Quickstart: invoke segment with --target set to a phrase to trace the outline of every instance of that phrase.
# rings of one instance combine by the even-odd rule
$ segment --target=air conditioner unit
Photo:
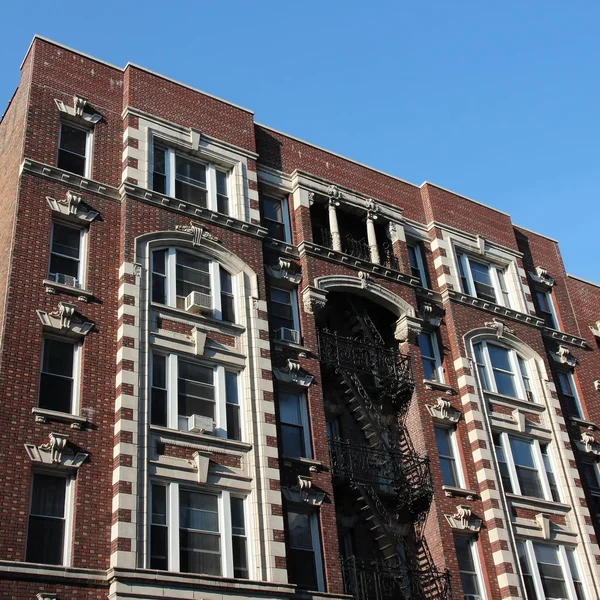
[[[80,288],[82,286],[76,277],[75,277],[60,273],[52,274],[55,282],[76,288]]]
[[[276,330],[276,339],[294,343],[299,344],[300,340],[299,332],[296,330],[282,327]]]
[[[207,312],[212,311],[212,297],[211,295],[193,291],[185,298],[185,310],[192,313]]]
[[[205,416],[196,414],[193,414],[188,417],[188,431],[196,433],[212,433],[214,428],[213,419],[210,417]]]

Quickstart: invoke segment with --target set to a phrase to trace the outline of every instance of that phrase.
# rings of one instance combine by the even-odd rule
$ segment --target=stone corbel
[[[191,340],[195,348],[195,352],[196,356],[203,356],[205,348],[206,339],[207,337],[206,333],[200,330],[196,326],[192,330]]]
[[[600,321],[597,321],[594,326],[589,326],[590,329],[592,333],[596,338],[600,338]]]
[[[484,323],[485,327],[487,327],[495,330],[496,337],[499,339],[503,338],[507,333],[510,334],[515,335],[515,332],[504,322],[494,317],[491,322]]]
[[[439,327],[442,321],[442,316],[438,314],[439,309],[431,303],[427,302],[423,302],[420,308],[419,315],[423,322],[428,324],[430,327],[435,328]]]
[[[36,594],[36,600],[58,600],[58,595],[57,593],[47,592],[41,592]]]
[[[543,538],[547,540],[551,539],[551,524],[549,519],[549,515],[542,513],[537,513],[534,518],[537,525],[541,530]]]
[[[512,410],[512,417],[516,424],[519,432],[524,433],[526,432],[526,419],[524,414],[518,409]]]
[[[210,453],[203,453],[196,451],[192,456],[193,464],[197,472],[198,483],[204,484],[207,483],[210,461]]]
[[[206,240],[215,242],[219,242],[218,238],[210,233],[201,223],[191,221],[189,225],[178,225],[174,228],[178,231],[188,234],[192,236],[192,246],[201,246],[202,240]]]
[[[477,247],[477,251],[482,257],[485,253],[486,239],[479,235],[478,234],[476,239]]]
[[[373,199],[369,199],[365,201],[366,212],[367,214],[367,219],[376,220],[380,211],[379,207]]]
[[[344,196],[340,189],[336,186],[332,185],[327,189],[327,193],[330,198],[338,203],[339,206],[339,201],[341,200],[345,197]]]
[[[555,284],[555,280],[549,276],[548,272],[544,267],[537,266],[535,268],[535,272],[529,272],[529,275],[533,281],[539,285],[549,288],[552,288]]]
[[[577,365],[578,361],[572,354],[568,346],[560,345],[556,353],[550,353],[550,355],[554,360],[560,364],[573,368]]]
[[[387,226],[386,233],[389,240],[392,244],[400,241],[405,242],[406,238],[404,234],[404,227],[401,223],[389,221]]]
[[[46,199],[52,211],[64,218],[71,220],[80,220],[86,223],[92,222],[99,214],[97,211],[90,210],[82,201],[82,196],[75,192],[69,190],[63,199],[55,199],[47,196]]]
[[[273,368],[273,373],[275,376],[276,380],[291,384],[299,385],[303,387],[309,387],[312,383],[314,379],[314,376],[308,374],[305,370],[300,367],[299,361],[289,358],[288,358],[286,367],[282,368]]]
[[[295,285],[296,285],[300,282],[302,277],[300,272],[297,270],[296,266],[293,262],[282,257],[279,257],[277,266],[267,266],[266,268],[267,274],[271,277],[278,279],[283,279]]]
[[[482,525],[482,520],[473,515],[471,509],[468,505],[460,505],[456,507],[456,513],[452,515],[444,515],[451,527],[456,530],[470,531],[477,534],[480,530]]]
[[[593,384],[596,391],[600,391],[600,379],[596,379],[598,380],[594,380]]]
[[[434,419],[439,422],[453,424],[457,423],[461,417],[461,413],[453,407],[451,405],[450,401],[442,397],[438,397],[436,405],[426,405],[427,410]]]
[[[73,107],[67,105],[59,99],[55,99],[55,103],[60,111],[68,115],[92,124],[96,124],[102,119],[101,115],[95,112],[91,112],[88,110],[90,107],[88,101],[84,98],[74,94],[73,101]]]
[[[310,286],[306,286],[302,292],[302,296],[304,311],[309,314],[315,314],[325,307],[327,300],[327,292],[318,288]]]
[[[200,148],[201,137],[202,135],[200,131],[195,129],[189,128],[189,134],[190,144],[193,150],[197,152]]]
[[[37,446],[34,444],[25,444],[25,448],[31,461],[48,466],[67,469],[78,469],[88,457],[88,453],[76,452],[68,441],[67,435],[55,433],[50,433],[48,443]]]
[[[600,455],[600,450],[599,446],[596,442],[593,434],[587,431],[583,431],[581,435],[581,439],[578,445],[583,451],[587,453],[596,455]]]
[[[292,487],[283,487],[282,492],[285,498],[290,502],[301,504],[305,503],[315,507],[319,507],[322,505],[325,498],[325,493],[317,491],[313,487],[312,480],[308,477],[299,475],[297,478],[297,484]]]
[[[422,331],[422,320],[416,317],[404,313],[398,320],[395,325],[395,330],[394,335],[397,340],[401,342],[407,342],[414,343],[419,335]]]
[[[85,337],[95,325],[91,322],[84,321],[75,310],[75,305],[64,302],[59,302],[57,310],[49,313],[38,309],[36,312],[44,328],[56,331],[71,337]]]

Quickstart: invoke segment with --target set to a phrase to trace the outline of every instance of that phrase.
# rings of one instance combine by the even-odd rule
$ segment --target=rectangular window
[[[465,537],[455,537],[455,546],[464,598],[466,600],[479,600],[483,597],[480,570],[474,541]]]
[[[229,173],[217,167],[211,163],[203,162],[177,153],[174,149],[155,144],[153,150],[152,189],[158,193],[174,197],[192,205],[207,209],[227,215],[231,214],[231,195],[229,189]]]
[[[91,130],[82,128],[69,123],[62,122],[60,129],[58,154],[57,163],[58,168],[65,170],[83,177],[89,177],[89,159],[91,147]]]
[[[558,329],[558,325],[550,292],[545,290],[535,290],[535,296],[539,313],[544,320],[546,326],[553,329]]]
[[[539,445],[544,465],[546,477],[547,479],[551,494],[553,500],[557,502],[561,501],[557,482],[554,474],[553,463],[549,445],[540,443]]]
[[[279,391],[277,395],[279,412],[279,417],[281,433],[282,453],[284,456],[295,457],[302,457],[311,458],[310,437],[306,399],[303,395],[285,391]]]
[[[558,391],[562,401],[563,406],[567,415],[579,418],[582,418],[582,412],[580,403],[576,389],[574,378],[572,373],[567,371],[560,371],[557,373],[559,386]]]
[[[497,460],[498,460],[501,477],[504,487],[505,493],[512,493],[513,491],[511,479],[506,458],[503,447],[501,436],[500,434],[493,434],[493,440],[495,448]]]
[[[320,546],[317,522],[317,515],[313,513],[298,512],[293,510],[287,510],[287,516],[289,551],[288,556],[288,573],[290,582],[302,588],[313,590],[322,590],[322,576],[320,560]]]
[[[262,196],[264,224],[268,231],[269,236],[280,241],[289,242],[289,227],[287,217],[287,202],[282,198],[276,198],[268,196]]]
[[[271,287],[269,291],[270,295],[270,315],[271,325],[277,339],[283,340],[299,344],[300,340],[298,322],[297,305],[296,294],[295,290],[287,290]]]
[[[154,352],[152,356],[151,383],[151,424],[196,433],[214,434],[220,437],[238,440],[242,438],[241,413],[241,396],[238,382],[239,374],[220,365],[210,365],[186,359],[175,354],[165,355]]]
[[[478,298],[510,308],[512,304],[510,297],[510,293],[507,284],[506,269],[491,264],[478,261],[463,253],[458,253],[457,258],[459,274],[464,294],[465,293]]]
[[[70,342],[66,342],[53,338],[44,338],[43,346],[39,398],[39,407],[65,413],[74,413],[77,388],[76,373],[79,355],[79,346]]]
[[[235,322],[235,299],[233,289],[232,276],[226,271],[221,266],[219,270],[220,274],[221,309],[222,317],[222,321]]]
[[[567,548],[566,551],[569,569],[571,574],[573,583],[575,590],[577,600],[585,600],[586,598],[583,582],[580,576],[577,557],[575,550],[571,548]]]
[[[421,244],[418,242],[407,242],[407,249],[411,274],[411,275],[419,280],[421,286],[427,288],[428,284],[427,275],[423,258]]]
[[[185,309],[185,303],[188,296],[193,292],[198,292],[202,297],[207,299],[208,306],[212,306],[211,287],[209,261],[201,257],[184,252],[176,252],[176,308]]]
[[[67,496],[69,487],[67,478],[34,473],[32,480],[27,539],[26,562],[60,565],[66,564]]]
[[[248,554],[249,540],[246,519],[245,499],[224,490],[219,493],[206,492],[196,489],[190,489],[176,483],[161,484],[154,482],[151,486],[151,512],[149,566],[153,569],[248,579],[250,575],[250,558]]]
[[[442,363],[439,348],[437,335],[433,332],[422,332],[418,337],[418,343],[421,356],[422,365],[425,379],[431,381],[435,381],[440,383],[444,383],[444,377]]]
[[[457,460],[455,433],[454,429],[438,427],[434,428],[438,453],[440,460],[443,484],[454,487],[461,487],[462,483],[460,475],[460,471]]]
[[[52,234],[48,280],[78,288],[83,287],[84,266],[83,261],[83,251],[85,235],[85,230],[60,223],[54,222],[52,226]]]
[[[519,485],[521,495],[543,498],[544,494],[542,489],[538,467],[535,460],[533,452],[533,442],[524,440],[517,438],[509,438],[510,442],[510,447]]]

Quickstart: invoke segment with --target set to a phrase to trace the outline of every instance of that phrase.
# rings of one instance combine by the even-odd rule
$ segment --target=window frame
[[[576,381],[575,380],[574,374],[571,370],[565,369],[556,369],[556,377],[558,385],[556,386],[559,397],[564,402],[572,399],[575,407],[577,410],[577,414],[568,414],[565,416],[583,419],[584,417],[583,406],[580,399]],[[571,390],[572,394],[568,394],[564,390],[562,379],[563,377],[566,379]]]
[[[551,290],[548,289],[534,288],[533,292],[536,299],[536,311],[544,321],[545,326],[558,331],[561,331],[558,320],[558,316],[554,304]],[[543,310],[542,305],[540,302],[539,296],[543,296],[545,302],[550,310]],[[549,325],[547,321],[547,315],[551,320],[553,325]]]
[[[180,252],[208,262],[209,268],[210,292],[212,307],[209,317],[227,323],[236,323],[239,318],[239,276],[232,273],[214,258],[199,252],[176,246],[158,246],[152,248],[150,255],[150,271],[149,293],[151,302],[190,314],[186,309],[177,307],[177,253]],[[233,297],[233,309],[235,321],[227,321],[223,320],[221,275],[221,269],[230,276],[232,293],[225,293]],[[156,301],[153,296],[153,276],[164,278],[164,288],[165,304]],[[166,251],[165,262],[165,275],[154,270],[155,253]]]
[[[286,293],[290,295],[290,304],[292,312],[293,330],[297,332],[298,336],[298,344],[301,344],[301,337],[299,313],[297,289],[295,287],[290,289],[290,288],[275,286],[269,286],[269,305],[274,302],[271,295],[273,290]],[[277,336],[277,332],[283,327],[273,327],[272,329],[273,333]],[[276,337],[276,339],[281,341],[280,337]]]
[[[442,481],[443,485],[463,489],[467,489],[464,473],[462,466],[462,462],[457,440],[457,434],[456,425],[446,427],[438,423],[434,423],[434,435],[436,429],[447,432],[449,441],[449,446],[453,456],[447,456],[440,454],[439,447],[437,443],[437,434],[436,437],[436,448],[439,458],[449,460],[453,460],[454,470],[456,481],[455,485],[443,482],[443,471],[441,468],[441,460],[440,461],[440,466],[442,477]]]
[[[525,555],[530,573],[537,598],[537,600],[545,600],[547,597],[544,592],[541,574],[538,565],[538,559],[535,553],[535,545],[544,546],[556,549],[559,563],[566,588],[569,596],[566,600],[578,600],[577,594],[572,573],[567,554],[569,550],[574,550],[575,567],[580,570],[578,573],[581,577],[580,562],[577,555],[576,548],[568,547],[562,544],[546,543],[536,540],[517,538],[517,545],[522,544],[525,549]],[[519,565],[521,570],[523,565]]]
[[[302,429],[302,437],[304,448],[304,455],[296,456],[289,454],[285,454],[283,450],[283,435],[281,435],[281,447],[282,457],[287,458],[303,458],[311,460],[313,458],[312,447],[312,441],[308,408],[308,399],[304,392],[285,387],[281,387],[276,390],[276,396],[278,416],[278,422],[280,430],[282,425],[298,427]],[[281,416],[280,403],[280,394],[288,394],[297,396],[299,405],[300,424],[284,422]]]
[[[458,275],[463,293],[486,302],[491,302],[509,309],[516,310],[517,303],[514,291],[509,284],[508,278],[510,265],[500,266],[492,262],[487,261],[472,257],[469,253],[462,250],[456,250],[456,256],[458,271]],[[495,297],[494,301],[478,296],[474,281],[472,270],[471,263],[475,263],[487,267]],[[506,289],[502,289],[502,279],[499,273],[500,272],[503,278]]]
[[[429,288],[427,273],[423,256],[423,242],[416,240],[407,240],[406,243],[409,262],[409,267],[412,275],[416,277],[413,271],[415,268],[418,272],[418,278],[422,287],[425,288]],[[413,248],[416,262],[416,266],[411,265],[409,248]]]
[[[262,219],[267,221],[283,224],[284,239],[280,240],[269,235],[270,238],[286,243],[291,243],[291,232],[289,210],[289,205],[287,196],[279,196],[275,194],[263,193],[261,196],[261,200],[264,204],[264,199],[267,198],[280,202],[281,204],[282,222],[272,220],[265,216],[264,207],[262,213]]]
[[[81,364],[82,342],[57,335],[44,334],[42,341],[42,349],[40,361],[38,384],[38,392],[37,407],[43,410],[49,410],[59,413],[73,415],[80,415],[80,398],[81,376]],[[58,377],[64,377],[64,376],[49,372],[44,371],[44,360],[45,342],[49,339],[71,345],[73,348],[73,369],[71,397],[71,412],[58,411],[54,409],[40,406],[40,399],[42,387],[42,374],[52,375]]]
[[[161,480],[153,477],[149,482],[149,499],[147,513],[148,521],[148,530],[146,552],[146,562],[147,568],[151,568],[152,549],[152,499],[154,492],[154,488],[158,486],[166,488],[166,519],[167,572],[186,573],[211,577],[234,578],[233,549],[233,531],[231,515],[231,497],[241,498],[243,502],[243,508],[246,543],[246,558],[248,569],[249,580],[257,580],[255,566],[253,558],[253,529],[250,525],[249,495],[241,492],[197,486],[190,482],[178,482]],[[220,559],[221,575],[204,574],[185,571],[181,571],[180,564],[180,494],[182,490],[193,493],[211,495],[217,498],[219,536],[220,540]]]
[[[63,132],[63,125],[82,131],[86,134],[85,153],[85,165],[83,174],[75,173],[71,171],[66,171],[87,179],[91,179],[92,150],[93,148],[93,130],[92,128],[77,124],[65,119],[61,119],[60,123],[57,148],[56,163],[58,169],[66,170],[58,166],[61,149],[61,145]],[[67,150],[66,152],[73,154]]]
[[[71,565],[72,551],[73,528],[74,498],[74,477],[67,473],[60,473],[34,470],[31,474],[31,479],[29,487],[29,498],[27,528],[25,539],[25,562],[27,562],[27,552],[29,544],[30,521],[33,498],[34,479],[36,475],[42,475],[65,480],[65,493],[63,513],[64,528],[63,533],[62,562],[58,563],[38,563],[41,564],[51,564],[67,567]],[[42,515],[33,515],[36,516],[44,516]]]
[[[423,365],[423,359],[434,362],[434,370],[437,375],[437,380],[430,380],[425,377],[425,381],[433,381],[436,383],[445,384],[445,376],[442,355],[440,351],[440,344],[438,330],[432,331],[423,330],[417,337],[417,344],[422,365]],[[427,336],[430,341],[434,356],[432,357],[423,355],[419,341],[420,336]]]
[[[219,214],[236,218],[236,203],[234,197],[233,173],[234,167],[221,165],[205,158],[192,155],[172,146],[160,138],[153,138],[151,145],[152,158],[148,176],[148,188],[155,192],[153,179],[155,171],[155,150],[156,146],[165,151],[165,193],[158,191],[156,193],[175,199],[195,207],[212,211]],[[204,207],[198,204],[176,197],[176,183],[177,179],[176,162],[178,156],[187,161],[204,166],[206,175],[206,206]],[[226,187],[229,211],[227,214],[219,211],[217,176],[217,171],[226,174]]]
[[[51,281],[56,281],[56,273],[53,278],[50,269],[53,254],[73,260],[73,258],[57,253],[53,251],[55,231],[55,225],[59,225],[63,227],[79,231],[80,235],[79,244],[78,272],[77,277],[78,286],[72,286],[64,282],[56,282],[76,289],[85,289],[86,284],[87,262],[88,229],[84,227],[79,227],[71,223],[66,222],[59,219],[53,219],[52,222],[50,237],[50,246],[47,273],[47,278]]]
[[[472,575],[474,574],[479,588],[479,597],[482,600],[486,600],[486,590],[483,577],[481,562],[480,563],[478,548],[476,539],[470,536],[462,535],[454,535],[454,540],[455,552],[456,550],[456,541],[459,539],[464,540],[467,542],[472,561],[475,568],[475,572],[463,571]],[[463,589],[463,598],[466,599],[473,600],[478,596],[471,594],[465,594]],[[457,565],[462,588],[461,570],[458,561],[458,552],[457,555]]]
[[[212,369],[213,377],[215,416],[212,435],[217,438],[238,441],[246,440],[246,425],[244,417],[244,409],[245,405],[242,381],[242,371],[230,366],[199,359],[197,357],[159,348],[152,348],[150,354],[149,383],[150,408],[149,421],[151,425],[170,429],[192,435],[199,435],[179,428],[178,399],[179,360],[182,360],[205,368]],[[165,376],[166,388],[156,388],[166,390],[166,425],[152,423],[152,412],[153,368],[155,356],[165,357]],[[227,413],[227,406],[232,403],[227,401],[227,387],[226,372],[234,373],[237,378],[237,387],[240,439],[229,437]]]

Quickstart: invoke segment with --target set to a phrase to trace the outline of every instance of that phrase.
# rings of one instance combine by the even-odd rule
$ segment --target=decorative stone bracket
[[[293,262],[282,257],[279,257],[277,266],[267,266],[266,269],[268,275],[273,278],[285,280],[295,285],[300,283],[302,276]]]
[[[190,338],[194,346],[196,356],[203,356],[204,354],[206,340],[207,334],[196,327],[195,326],[192,330]]]
[[[435,328],[439,327],[442,321],[442,317],[439,313],[439,309],[429,302],[425,302],[421,304],[419,312],[419,317],[430,327]]]
[[[451,424],[454,424],[458,422],[461,416],[460,412],[451,406],[450,401],[442,397],[438,397],[436,405],[426,405],[427,410],[434,419],[439,422]]]
[[[497,339],[503,338],[506,334],[510,334],[515,335],[515,332],[503,321],[494,317],[491,322],[484,323],[485,327],[494,329]]]
[[[193,465],[197,471],[198,483],[204,484],[207,483],[209,469],[210,463],[210,453],[196,451],[192,456]]]
[[[556,353],[550,353],[550,355],[554,360],[560,364],[565,365],[573,369],[578,363],[577,359],[573,356],[569,348],[563,345],[559,345],[559,347]]]
[[[288,358],[286,367],[282,368],[273,368],[273,373],[276,379],[277,380],[286,383],[299,385],[303,387],[309,387],[312,383],[314,379],[314,376],[308,374],[305,370],[300,367],[299,361],[289,358]]]
[[[543,514],[544,513],[539,513],[535,515],[535,522],[538,527],[541,531],[544,539],[547,540],[551,539],[551,524],[549,519],[549,515]]]
[[[422,320],[414,316],[413,316],[404,313],[396,323],[394,335],[397,340],[401,342],[409,342],[414,343],[419,335],[422,331]]]
[[[30,459],[34,462],[53,467],[68,469],[78,469],[88,457],[88,453],[76,452],[69,443],[66,435],[55,433],[49,433],[49,443],[38,446],[34,444],[25,444],[25,448]]]
[[[456,530],[470,531],[477,534],[480,530],[482,525],[482,520],[473,515],[470,507],[466,505],[459,505],[455,508],[457,512],[453,515],[444,515],[451,527]]]
[[[219,242],[220,240],[209,232],[201,223],[191,221],[189,225],[177,225],[175,229],[178,231],[188,234],[192,236],[192,246],[200,246],[203,239],[208,241]]]
[[[308,286],[302,290],[302,296],[304,311],[309,314],[315,314],[326,306],[327,298],[327,292],[316,287]]]
[[[287,501],[300,504],[305,503],[315,507],[319,507],[322,505],[325,498],[325,493],[316,491],[313,487],[310,477],[298,475],[297,478],[297,484],[292,487],[282,487],[282,492]]]
[[[593,384],[596,391],[600,391],[600,379],[596,379],[598,380],[594,380]]]
[[[64,218],[80,220],[86,223],[90,223],[100,214],[96,211],[90,210],[82,201],[82,196],[70,190],[66,192],[65,198],[57,200],[48,196],[47,195],[46,199],[52,211]]]
[[[59,99],[55,99],[55,103],[60,111],[70,116],[87,122],[91,124],[96,124],[102,119],[101,115],[93,111],[93,113],[86,109],[90,108],[88,101],[84,98],[76,95],[73,96],[73,106],[68,106]]]
[[[537,266],[534,273],[529,271],[529,275],[533,281],[537,284],[548,288],[552,288],[555,284],[555,280],[549,276],[548,272],[544,267]]]
[[[589,326],[590,329],[592,333],[596,338],[600,338],[600,320],[596,322],[594,326]]]
[[[47,592],[41,592],[36,594],[36,600],[58,600],[58,595],[57,593]]]
[[[95,325],[91,322],[84,321],[75,310],[75,305],[70,303],[63,302],[59,302],[57,310],[49,313],[38,309],[36,312],[44,328],[56,331],[68,336],[77,338],[86,336]]]
[[[587,431],[583,431],[581,435],[581,439],[578,445],[583,451],[587,453],[596,455],[600,455],[600,446],[596,442],[593,434]]]

